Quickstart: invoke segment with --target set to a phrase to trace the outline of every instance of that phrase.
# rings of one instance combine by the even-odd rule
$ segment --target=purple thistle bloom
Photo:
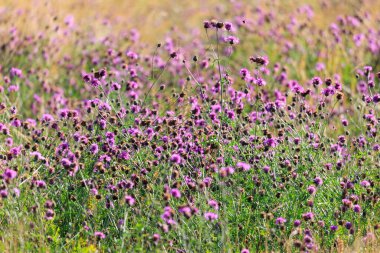
[[[54,117],[52,115],[48,114],[43,114],[42,117],[41,121],[44,122],[50,122],[54,120]]]
[[[176,164],[180,164],[181,163],[181,159],[180,155],[176,154],[173,154],[170,159],[171,162]]]
[[[313,77],[311,81],[313,85],[318,86],[322,84],[322,79],[319,77]]]
[[[52,220],[54,216],[54,211],[51,209],[47,209],[45,212],[45,219],[48,220]]]
[[[295,220],[294,223],[294,227],[297,227],[301,225],[301,221],[299,220]]]
[[[43,180],[37,180],[36,182],[35,180],[35,185],[39,188],[46,188],[47,185],[46,184]]]
[[[210,200],[209,199],[208,204],[216,210],[220,209],[219,208],[218,202],[215,200]]]
[[[274,138],[268,138],[263,142],[264,146],[271,147],[276,147],[278,143],[277,142]]]
[[[375,94],[372,99],[373,102],[375,103],[379,103],[380,101],[380,94]]]
[[[205,219],[209,221],[212,221],[217,219],[218,217],[218,215],[212,212],[208,212],[204,214]]]
[[[232,23],[228,22],[225,22],[225,28],[227,31],[231,31],[232,29]]]
[[[7,198],[8,196],[8,191],[5,189],[1,190],[0,191],[0,196],[3,198]]]
[[[10,74],[11,78],[15,77],[19,77],[20,79],[22,76],[22,70],[17,68],[12,67],[10,70]]]
[[[286,218],[280,217],[276,219],[276,222],[275,220],[276,225],[282,225],[283,224],[288,220],[284,219]]]
[[[98,153],[99,149],[97,144],[95,143],[91,145],[90,147],[90,151],[93,155],[94,154]]]
[[[134,205],[136,201],[135,200],[132,196],[128,195],[124,197],[126,198],[125,199],[126,203],[130,206],[133,206]]]
[[[366,180],[363,180],[360,184],[361,186],[365,188],[370,187],[371,184]]]
[[[353,206],[353,211],[357,213],[360,213],[361,212],[361,208],[359,204],[358,206],[357,204]]]
[[[174,188],[175,189],[171,189],[171,195],[175,198],[180,198],[181,197],[181,193],[178,189]]]
[[[13,188],[14,195],[15,197],[19,197],[20,195],[20,190],[17,188]]]
[[[317,71],[321,71],[325,69],[325,64],[323,63],[317,63],[315,68]]]
[[[156,243],[157,244],[161,237],[159,234],[154,234],[152,238],[155,244]]]
[[[325,222],[321,220],[320,221],[319,219],[318,224],[320,227],[324,227],[325,226]]]
[[[345,225],[346,229],[351,229],[352,227],[352,223],[350,222],[346,222]]]
[[[314,183],[318,186],[321,186],[323,184],[323,180],[319,177],[317,177],[314,179]]]
[[[17,174],[17,172],[11,169],[6,169],[3,174],[3,178],[7,180],[10,180],[16,178]]]
[[[236,167],[243,170],[243,171],[247,171],[250,170],[251,166],[249,164],[242,162],[238,162],[236,165]]]
[[[310,220],[314,218],[314,214],[312,212],[309,212],[302,214],[302,216],[306,221]]]
[[[96,231],[94,234],[95,237],[99,239],[104,239],[106,237],[105,234],[99,231]]]
[[[126,151],[122,151],[118,156],[118,158],[125,160],[129,160],[130,158],[130,156],[128,152]]]
[[[224,41],[232,45],[235,45],[239,43],[240,41],[237,37],[233,36],[229,36],[225,38],[224,37]]]
[[[316,190],[315,186],[311,185],[306,189],[308,190],[309,194],[313,194],[317,191]]]

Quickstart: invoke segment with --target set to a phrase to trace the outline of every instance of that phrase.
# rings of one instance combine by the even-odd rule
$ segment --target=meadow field
[[[295,1],[273,0],[176,0],[56,0],[0,0],[0,252],[241,252],[380,252],[380,136],[376,136],[380,126],[380,0],[309,0]]]

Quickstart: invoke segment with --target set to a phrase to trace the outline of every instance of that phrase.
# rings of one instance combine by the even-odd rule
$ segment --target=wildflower
[[[209,221],[212,221],[217,219],[218,217],[218,215],[214,213],[210,212],[208,212],[204,214],[205,219]]]
[[[241,72],[239,72],[243,79],[250,76],[250,73],[248,69],[244,68],[239,71]]]
[[[231,31],[233,27],[232,25],[233,24],[229,22],[225,22],[225,28],[227,31]]]
[[[98,190],[96,188],[92,188],[90,191],[91,194],[94,195],[98,195]]]
[[[363,237],[363,241],[365,244],[374,243],[376,239],[376,237],[374,233],[368,232],[364,238]]]
[[[317,186],[321,186],[323,184],[323,180],[319,177],[315,177],[317,178],[314,178],[314,182]]]
[[[157,244],[161,237],[159,234],[154,234],[152,240],[153,238],[153,242],[156,244]]]
[[[41,121],[44,122],[50,122],[54,120],[54,117],[52,115],[48,114],[43,114],[42,117]]]
[[[307,189],[309,193],[310,194],[314,194],[316,192],[316,188],[312,185],[310,185]]]
[[[136,201],[135,200],[132,196],[128,195],[126,195],[125,198],[126,203],[130,206],[133,206],[134,205]]]
[[[319,77],[313,77],[311,81],[314,86],[318,86],[322,84],[323,83],[321,78]]]
[[[357,213],[360,213],[361,212],[361,208],[359,204],[358,206],[357,204],[353,206],[353,211]]]
[[[171,195],[175,198],[180,198],[181,196],[181,192],[177,189],[175,188],[171,190]]]
[[[266,85],[266,81],[262,78],[258,77],[253,79],[254,84],[259,85],[257,86],[261,87]]]
[[[173,154],[170,159],[171,162],[176,164],[180,164],[181,163],[181,159],[180,155],[176,154]]]
[[[97,154],[99,149],[97,144],[95,143],[91,145],[90,148],[90,152],[93,154]]]
[[[342,199],[342,201],[343,205],[347,207],[351,207],[352,203],[349,199]]]
[[[366,180],[364,180],[359,184],[363,187],[366,188],[370,187],[371,184]]]
[[[237,37],[233,36],[229,36],[225,38],[224,37],[224,41],[232,45],[240,44],[239,43],[240,41]]]
[[[236,165],[236,167],[243,170],[243,171],[247,171],[250,170],[251,166],[249,164],[242,162],[238,162]]]
[[[235,119],[235,112],[232,110],[228,110],[227,113],[227,117],[230,119]]]
[[[295,220],[294,223],[294,227],[299,227],[301,225],[301,221],[299,220]]]
[[[204,21],[203,24],[205,29],[207,29],[211,28],[211,24],[210,21]]]
[[[233,167],[222,167],[219,172],[222,177],[225,177],[233,174],[235,171]]]
[[[115,82],[114,81],[111,85],[112,90],[115,90],[116,91],[121,89],[121,85]]]
[[[10,70],[10,76],[11,78],[16,77],[17,77],[21,78],[22,76],[22,70],[17,68],[12,67]]]
[[[307,235],[304,237],[304,241],[306,244],[310,244],[313,240],[312,237],[311,237]]]
[[[20,190],[17,188],[13,188],[13,192],[15,197],[20,197]]]
[[[307,221],[310,220],[312,220],[314,218],[314,214],[312,212],[308,212],[303,214],[302,215],[303,219]]]
[[[45,213],[45,219],[48,220],[52,220],[54,216],[54,211],[51,209],[47,209]]]
[[[321,63],[317,63],[315,68],[317,71],[321,71],[325,69],[325,64]]]
[[[3,198],[7,198],[8,194],[8,191],[6,189],[2,189],[1,191],[0,189],[0,196]]]
[[[130,156],[128,152],[126,151],[122,151],[118,156],[119,159],[128,160],[130,159]]]
[[[13,144],[13,139],[11,138],[7,138],[6,141],[5,140],[7,146],[11,147]]]
[[[218,202],[215,200],[210,200],[209,199],[208,204],[216,210],[220,209],[219,208]]]
[[[190,207],[186,206],[181,206],[183,207],[179,207],[178,211],[183,214],[188,218],[190,218],[192,214],[191,209]]]
[[[53,208],[55,206],[53,201],[49,200],[48,199],[45,203],[44,207],[49,208]]]
[[[325,226],[325,222],[323,220],[319,220],[318,222],[318,226],[323,227]]]
[[[106,237],[105,234],[99,231],[96,231],[94,234],[95,237],[99,239],[104,239]]]
[[[257,64],[257,65],[262,66],[267,66],[269,63],[269,61],[267,57],[265,56],[258,56],[256,57],[250,57],[250,61]]]
[[[280,217],[276,219],[276,222],[275,220],[276,225],[282,225],[283,224],[288,220],[284,219],[286,218]]]
[[[345,225],[346,229],[348,229],[348,230],[352,228],[352,223],[350,222],[346,222]]]
[[[43,180],[37,180],[36,182],[35,180],[35,185],[39,188],[46,188],[47,185],[46,184]]]
[[[138,58],[138,54],[134,52],[130,51],[129,50],[126,54],[127,57],[132,60],[137,60]]]
[[[16,178],[17,174],[17,172],[11,169],[6,169],[3,174],[3,178],[6,180],[10,180]]]
[[[374,95],[373,96],[372,101],[375,103],[379,103],[380,101],[380,94],[376,94]]]

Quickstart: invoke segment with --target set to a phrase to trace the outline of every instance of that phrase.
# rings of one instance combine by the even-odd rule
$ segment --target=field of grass
[[[0,4],[0,252],[295,252],[378,252],[380,231],[380,142],[378,137],[380,92],[380,15],[377,10],[379,0],[231,1],[142,1],[91,0],[47,1],[40,0],[22,1],[2,0]]]

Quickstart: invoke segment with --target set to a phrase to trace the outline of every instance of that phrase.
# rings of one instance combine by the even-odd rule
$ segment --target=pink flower
[[[125,200],[127,204],[128,202],[128,205],[133,206],[134,205],[136,201],[135,200],[132,196],[128,195],[126,197],[125,195]]]
[[[181,159],[180,155],[176,154],[173,154],[170,159],[170,161],[174,163],[179,164],[181,163]]]
[[[249,164],[242,162],[238,162],[236,165],[236,167],[242,169],[243,171],[247,171],[251,168]]]
[[[366,188],[370,186],[370,184],[367,180],[363,180],[360,184],[362,187]]]
[[[181,196],[181,192],[177,189],[175,188],[171,190],[171,195],[175,198],[180,198]]]
[[[278,218],[277,218],[275,223],[277,224],[275,225],[280,225],[284,224],[287,220],[285,218],[281,217],[280,217]]]
[[[106,237],[105,234],[99,231],[97,231],[94,233],[95,234],[93,235],[99,239],[104,239]]]
[[[16,178],[17,174],[17,172],[11,169],[6,169],[4,173],[3,174],[3,178],[7,180],[10,180]]]
[[[208,212],[204,214],[205,219],[209,221],[216,220],[218,217],[218,215],[214,213],[210,212]]]
[[[216,210],[220,209],[219,208],[218,202],[216,200],[212,200],[212,199],[208,201],[208,204]]]
[[[358,206],[357,204],[353,206],[353,211],[357,213],[360,213],[361,212],[361,208],[359,204]]]

